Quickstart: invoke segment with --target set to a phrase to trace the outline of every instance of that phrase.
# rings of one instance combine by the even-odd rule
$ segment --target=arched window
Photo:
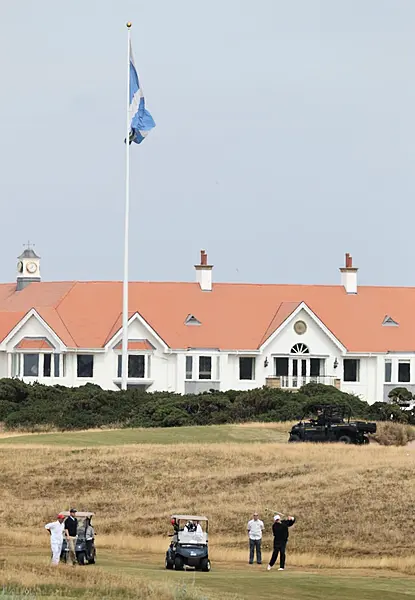
[[[308,346],[302,343],[296,343],[291,349],[290,353],[298,355],[309,354],[309,350]]]

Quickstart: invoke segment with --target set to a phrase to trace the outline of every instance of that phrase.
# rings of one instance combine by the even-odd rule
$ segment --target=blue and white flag
[[[130,114],[130,122],[129,145],[133,142],[140,144],[151,130],[155,127],[155,123],[151,115],[145,108],[145,101],[143,92],[135,66],[131,46],[130,44],[130,104],[129,108]]]

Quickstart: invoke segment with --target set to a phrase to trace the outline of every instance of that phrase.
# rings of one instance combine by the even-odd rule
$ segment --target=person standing
[[[288,528],[292,526],[295,522],[295,517],[290,516],[285,520],[281,520],[280,514],[274,516],[273,530],[274,542],[273,553],[270,561],[267,567],[267,570],[271,570],[275,563],[278,557],[278,553],[280,556],[280,565],[279,570],[285,570],[286,550],[286,545],[288,540],[289,534]]]
[[[260,520],[257,512],[255,512],[252,519],[248,521],[247,532],[248,530],[249,544],[249,564],[253,564],[254,560],[254,554],[256,551],[257,564],[262,564],[262,554],[261,550],[262,536],[262,532],[264,528],[264,524],[262,520]]]
[[[95,532],[93,527],[91,523],[91,519],[90,517],[85,519],[85,536],[87,556],[87,557],[89,561],[92,557],[92,549],[95,536]]]
[[[51,564],[55,566],[59,565],[61,553],[63,540],[64,526],[64,520],[65,518],[63,514],[58,514],[56,521],[49,523],[45,525],[45,529],[49,532],[50,536],[51,550],[52,553]]]
[[[77,512],[75,508],[71,508],[69,516],[66,518],[64,523],[65,527],[65,536],[67,540],[68,544],[69,552],[69,556],[72,561],[73,565],[77,564],[76,554],[75,550],[75,546],[77,534],[77,530],[78,522],[75,516]]]

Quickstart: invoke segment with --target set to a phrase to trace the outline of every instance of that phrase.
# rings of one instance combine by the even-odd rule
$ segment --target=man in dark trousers
[[[78,522],[76,518],[76,509],[72,508],[70,510],[70,515],[65,519],[64,526],[64,533],[68,544],[69,552],[69,556],[71,560],[73,565],[76,565],[77,563],[75,548],[76,539],[77,535],[77,528]]]
[[[278,557],[278,553],[280,556],[280,566],[279,570],[284,570],[285,566],[286,552],[285,552],[289,534],[288,528],[292,526],[295,522],[295,517],[290,516],[285,520],[281,520],[280,515],[274,515],[273,532],[274,540],[273,553],[271,559],[267,567],[267,570],[271,570],[275,563]]]

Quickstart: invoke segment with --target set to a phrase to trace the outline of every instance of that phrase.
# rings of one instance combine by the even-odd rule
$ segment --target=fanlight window
[[[302,343],[296,343],[291,349],[291,354],[309,354],[309,350],[308,346]]]

